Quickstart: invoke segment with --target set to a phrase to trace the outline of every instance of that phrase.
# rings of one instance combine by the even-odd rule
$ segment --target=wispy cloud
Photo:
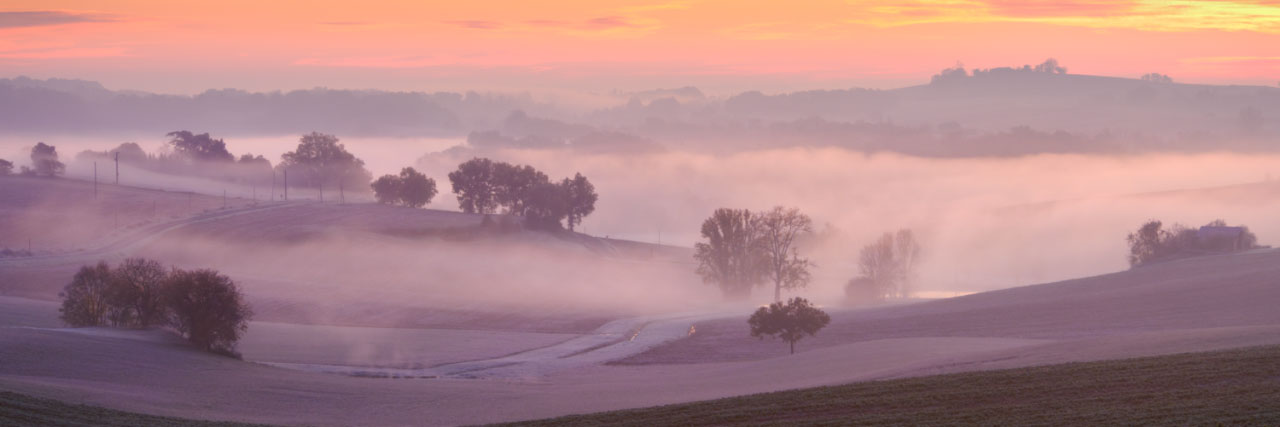
[[[4,51],[0,51],[0,59],[65,59],[88,58],[100,58],[123,57],[129,56],[124,48],[115,47],[85,48],[71,47],[73,48],[55,48],[27,49]]]
[[[1205,0],[1138,0],[1116,1],[1084,0],[1037,1],[987,0],[851,1],[847,3],[857,11],[857,16],[847,21],[852,23],[884,27],[925,24],[1015,22],[1098,28],[1120,28],[1147,31],[1179,31],[1212,30],[1280,33],[1280,2],[1264,0],[1243,0],[1227,1]]]
[[[452,21],[445,21],[445,23],[471,29],[500,29],[503,25],[497,22],[481,20],[456,20]]]
[[[118,20],[113,15],[90,13],[83,13],[63,11],[9,11],[0,13],[0,28],[11,28],[45,26],[79,23],[102,22],[113,22]]]

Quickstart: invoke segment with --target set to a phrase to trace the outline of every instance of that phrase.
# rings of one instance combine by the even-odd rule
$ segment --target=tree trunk
[[[794,354],[794,347],[795,341],[790,341],[790,354]]]
[[[776,279],[775,280],[775,302],[781,302],[781,281]]]

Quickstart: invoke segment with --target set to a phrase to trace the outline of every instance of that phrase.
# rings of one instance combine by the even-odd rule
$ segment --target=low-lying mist
[[[802,249],[817,262],[812,285],[800,293],[829,303],[841,299],[845,282],[857,275],[858,251],[882,233],[908,227],[915,231],[925,251],[914,288],[921,296],[947,296],[1112,272],[1127,268],[1125,236],[1150,218],[1197,227],[1220,217],[1233,225],[1249,225],[1264,245],[1273,243],[1280,229],[1272,220],[1280,211],[1280,184],[1270,181],[1280,170],[1280,155],[1221,153],[1193,154],[1091,155],[1050,154],[999,158],[923,158],[892,154],[868,154],[840,148],[797,148],[742,151],[725,155],[679,150],[631,154],[585,153],[568,150],[448,149],[451,140],[343,139],[349,151],[366,161],[375,177],[411,165],[435,179],[439,193],[428,209],[458,210],[446,175],[474,155],[534,166],[556,179],[580,172],[592,181],[601,197],[578,231],[598,236],[688,247],[698,240],[700,224],[717,207],[764,209],[777,205],[796,207],[813,217],[817,235]],[[643,263],[620,269],[601,266],[598,254],[567,258],[526,243],[516,249],[437,242],[402,250],[353,251],[350,244],[328,240],[271,249],[263,246],[222,250],[229,256],[253,252],[257,258],[294,260],[252,272],[262,279],[301,277],[322,270],[307,259],[351,259],[377,276],[320,274],[337,286],[377,290],[384,274],[396,275],[395,283],[432,283],[426,295],[438,301],[528,303],[537,297],[612,309],[629,306],[650,310],[663,305],[684,306],[690,298],[716,299],[714,290],[694,276],[692,263],[662,265],[662,269]],[[192,177],[176,177],[125,168],[123,184],[249,198],[256,189]],[[273,161],[296,145],[296,138],[279,137],[228,141],[232,153],[263,153]],[[92,165],[69,161],[81,149],[108,149],[119,143],[79,141],[58,148],[68,163],[68,176],[91,179]],[[315,200],[315,190],[291,189],[290,200]],[[450,271],[474,271],[467,279],[450,280]],[[368,195],[347,194],[348,202],[369,201]],[[271,189],[258,187],[257,198],[267,200]],[[12,140],[4,145],[5,152],[20,152]],[[382,249],[406,242],[358,246]],[[108,166],[99,164],[101,178],[109,177]],[[758,291],[757,299],[767,299],[769,292]],[[201,242],[182,243],[197,249]]]

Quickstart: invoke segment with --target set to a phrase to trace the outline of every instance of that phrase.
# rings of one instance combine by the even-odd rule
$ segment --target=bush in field
[[[175,269],[168,271],[158,262],[139,258],[129,258],[113,269],[104,262],[82,267],[62,293],[61,319],[70,326],[101,326],[109,323],[113,326],[136,327],[171,326],[199,348],[215,353],[238,356],[234,351],[235,344],[247,328],[247,322],[253,313],[232,279],[211,270],[186,271]]]
[[[0,176],[7,176],[12,174],[13,169],[13,163],[4,159],[0,159]]]
[[[428,204],[437,193],[435,181],[409,166],[402,169],[399,175],[385,175],[374,181],[371,185],[378,203],[400,205],[417,208]]]
[[[59,295],[63,298],[62,304],[59,310],[61,319],[68,325],[77,327],[88,326],[98,326],[106,324],[109,307],[107,300],[107,295],[112,277],[111,269],[104,261],[92,266],[83,266]]]
[[[106,295],[108,306],[108,318],[113,326],[121,326],[145,328],[165,324],[168,309],[164,301],[164,287],[168,278],[168,271],[158,262],[141,258],[129,258],[113,269]]]
[[[170,275],[166,289],[166,300],[171,313],[172,326],[193,344],[204,350],[217,353],[238,356],[234,351],[235,344],[247,329],[252,312],[236,284],[229,278],[213,270],[201,269],[192,271],[174,270]]]
[[[766,335],[775,336],[782,339],[790,344],[790,353],[794,354],[795,343],[805,336],[813,336],[830,322],[830,317],[826,313],[810,304],[805,298],[793,297],[785,303],[776,302],[767,307],[760,307],[748,320],[752,336],[762,339]]]

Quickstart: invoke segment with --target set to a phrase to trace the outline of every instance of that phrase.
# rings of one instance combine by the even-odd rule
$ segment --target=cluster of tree
[[[399,175],[385,175],[374,181],[371,186],[377,201],[383,204],[399,205],[416,208],[421,207],[429,203],[437,193],[436,183],[434,179],[430,178],[410,167],[402,168]]]
[[[698,262],[697,272],[704,282],[717,285],[727,299],[743,299],[748,297],[754,287],[770,282],[774,285],[774,300],[780,302],[782,289],[796,289],[808,285],[811,276],[809,270],[814,264],[806,258],[799,257],[796,241],[797,237],[812,232],[812,220],[794,208],[775,207],[770,211],[755,213],[745,209],[718,208],[702,225],[701,234],[707,241],[696,243],[694,257]]]
[[[1158,73],[1148,73],[1141,76],[1140,80],[1149,82],[1160,83],[1173,83],[1173,79],[1167,75],[1162,74]]]
[[[62,292],[61,318],[66,324],[76,327],[107,325],[132,328],[171,327],[201,350],[235,356],[234,346],[247,328],[252,312],[236,284],[228,277],[210,269],[191,270],[167,269],[156,261],[130,257],[114,268],[103,262],[81,268]]]
[[[167,174],[199,177],[246,184],[267,184],[271,182],[272,163],[261,155],[245,154],[237,157],[227,150],[226,142],[207,133],[197,134],[184,130],[167,133],[166,149],[150,155],[135,142],[126,142],[108,151],[93,151],[87,150],[77,154],[77,159],[84,161],[115,161],[141,169]]]
[[[553,184],[546,174],[528,165],[514,165],[503,162],[495,162],[487,158],[474,158],[459,165],[457,169],[448,175],[460,206],[464,212],[488,214],[495,213],[500,206],[506,214],[523,217],[526,226],[537,229],[560,229],[562,219],[570,231],[585,217],[593,212],[598,197],[592,184],[581,173]]]
[[[1017,72],[1026,73],[1066,74],[1067,69],[1059,64],[1057,60],[1053,58],[1049,58],[1040,64],[1034,66],[1026,64],[1021,67],[999,67],[988,69],[973,69],[972,76],[975,77],[986,75],[992,75]],[[941,83],[958,79],[962,79],[970,76],[963,66],[958,64],[953,68],[948,68],[943,70],[938,74],[932,76],[931,83]]]
[[[1199,228],[1190,228],[1176,223],[1166,229],[1160,220],[1151,220],[1140,226],[1138,230],[1127,235],[1126,240],[1130,248],[1128,259],[1130,266],[1136,266],[1158,260],[1212,253],[1219,253],[1253,249],[1258,247],[1256,235],[1245,226],[1228,226],[1224,220],[1217,219]]]
[[[894,233],[887,232],[874,242],[866,246],[860,251],[858,263],[860,276],[850,280],[846,285],[846,296],[852,301],[880,300],[891,298],[908,298],[911,294],[911,283],[921,252],[921,248],[912,231],[908,229],[902,229]]]
[[[7,176],[12,174],[13,168],[13,163],[4,159],[0,159],[0,176]]]
[[[759,308],[748,320],[751,336],[763,339],[766,335],[775,336],[789,343],[791,355],[795,353],[795,343],[805,336],[813,336],[821,329],[828,325],[830,321],[829,315],[820,309],[810,304],[808,300],[798,297],[793,297],[785,303],[775,302],[766,307]]]

